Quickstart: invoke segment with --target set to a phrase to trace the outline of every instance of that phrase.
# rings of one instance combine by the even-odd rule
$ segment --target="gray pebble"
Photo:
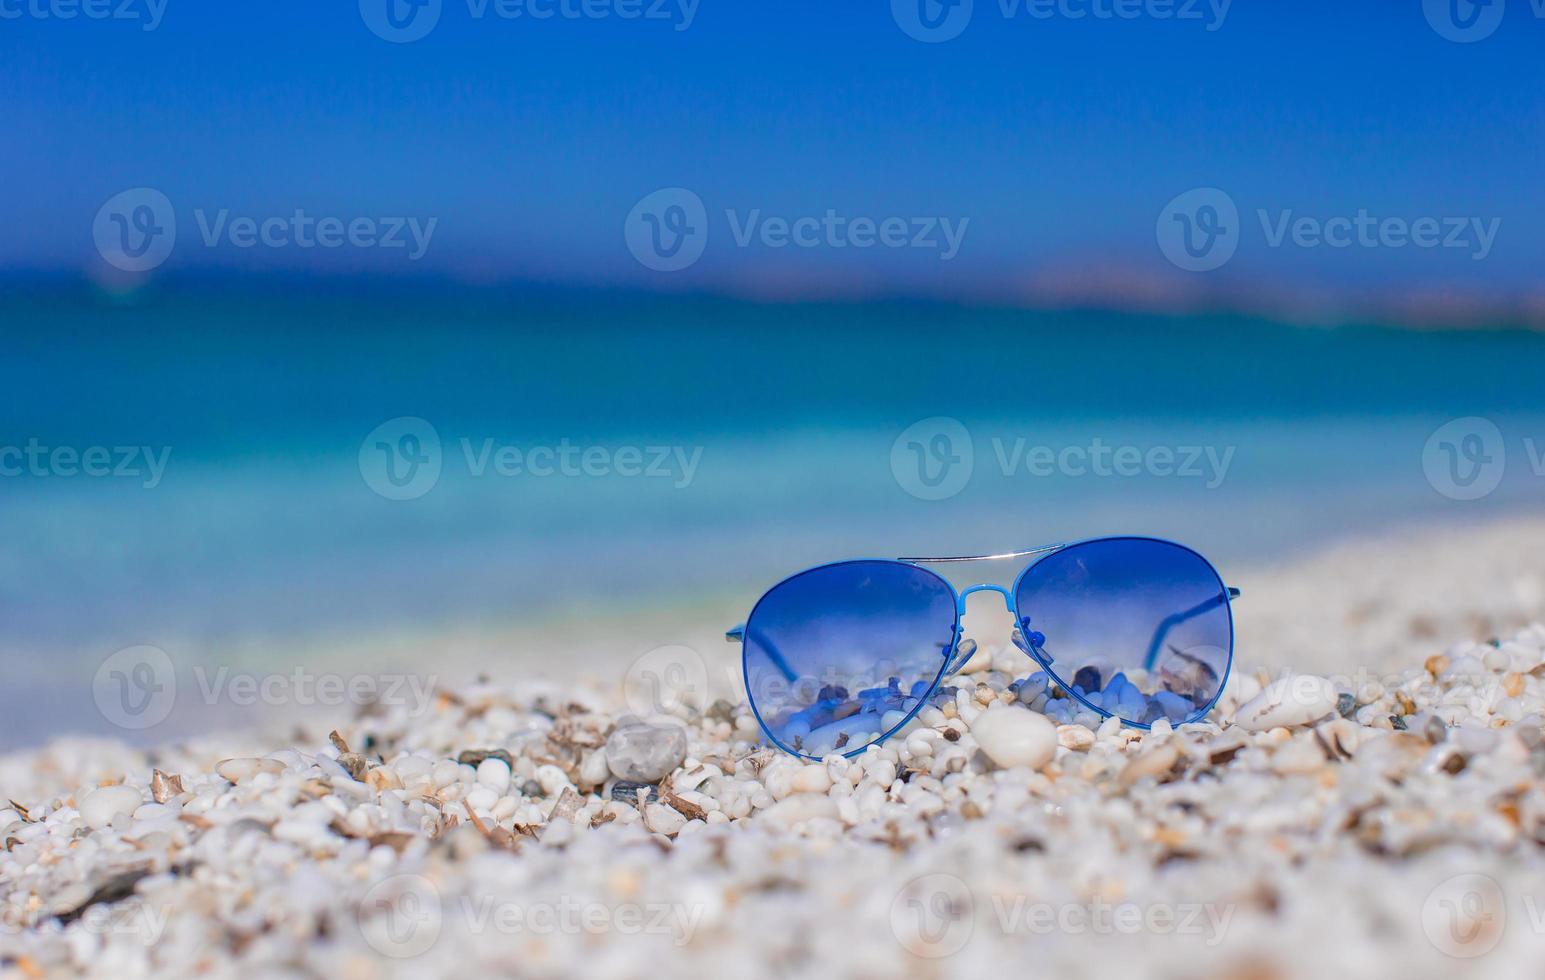
[[[609,768],[618,778],[638,783],[656,783],[672,771],[685,759],[688,746],[686,732],[680,725],[671,723],[650,723],[636,720],[619,722],[606,742],[605,751]]]

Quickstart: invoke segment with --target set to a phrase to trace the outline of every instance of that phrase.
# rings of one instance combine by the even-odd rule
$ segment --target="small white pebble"
[[[790,789],[791,793],[825,793],[832,785],[832,779],[826,766],[819,764],[812,764],[801,767],[793,776]]]
[[[479,813],[486,813],[490,812],[499,799],[499,794],[488,786],[479,784],[467,792],[464,801],[469,808]]]
[[[437,788],[443,789],[460,781],[462,767],[452,760],[446,759],[441,759],[434,764],[432,770],[432,781]]]
[[[131,815],[146,801],[141,792],[133,787],[119,785],[98,788],[90,792],[80,803],[79,811],[82,820],[89,826],[95,829],[106,828],[118,814]]]
[[[998,766],[1006,768],[1024,767],[1037,770],[1053,758],[1058,742],[1057,730],[1046,717],[1017,706],[1001,706],[983,712],[971,727],[971,732],[983,752]]]
[[[511,780],[511,767],[501,759],[495,758],[485,758],[476,768],[476,779],[480,786],[487,788],[497,795],[501,795],[510,788]]]
[[[646,804],[644,811],[644,823],[653,832],[669,836],[677,834],[687,822],[687,818],[672,807],[659,803]]]

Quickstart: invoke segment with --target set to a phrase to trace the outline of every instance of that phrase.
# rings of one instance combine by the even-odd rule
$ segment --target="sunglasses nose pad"
[[[955,673],[967,662],[977,649],[977,645],[974,640],[967,638],[960,641],[956,648],[956,654],[947,671],[947,675]]]
[[[1024,617],[1021,621],[1021,626],[1014,629],[1012,633],[1012,642],[1024,653],[1042,663],[1051,663],[1053,658],[1043,649],[1046,637],[1038,631],[1029,629],[1030,617]]]

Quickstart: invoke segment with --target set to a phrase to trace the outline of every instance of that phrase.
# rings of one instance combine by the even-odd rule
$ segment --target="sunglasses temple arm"
[[[1226,594],[1213,597],[1187,610],[1171,615],[1160,622],[1153,635],[1145,658],[1144,669],[1151,670],[1156,662],[1157,656],[1169,631],[1179,624],[1203,614],[1223,602],[1238,598],[1241,594],[1238,588],[1226,588]]]
[[[798,676],[790,667],[775,645],[761,631],[757,631],[754,637],[760,647],[789,682],[797,681]],[[747,624],[740,624],[725,632],[725,639],[729,642],[745,642],[748,634]]]

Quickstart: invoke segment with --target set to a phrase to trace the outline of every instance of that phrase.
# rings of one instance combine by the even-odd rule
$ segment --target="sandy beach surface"
[[[0,976],[60,975],[661,977],[682,973],[731,976],[954,977],[1014,969],[1036,975],[1248,978],[1527,975],[1545,949],[1545,525],[1518,519],[1345,542],[1280,565],[1228,570],[1240,588],[1235,673],[1208,721],[1150,732],[1045,720],[1030,661],[992,641],[908,731],[855,759],[805,764],[764,747],[738,685],[734,649],[716,638],[739,615],[729,599],[708,601],[688,619],[643,615],[625,635],[603,620],[563,636],[532,629],[422,643],[437,686],[424,697],[391,697],[348,711],[290,713],[148,749],[117,741],[66,739],[0,759]],[[492,645],[545,654],[536,674],[464,662]]]

